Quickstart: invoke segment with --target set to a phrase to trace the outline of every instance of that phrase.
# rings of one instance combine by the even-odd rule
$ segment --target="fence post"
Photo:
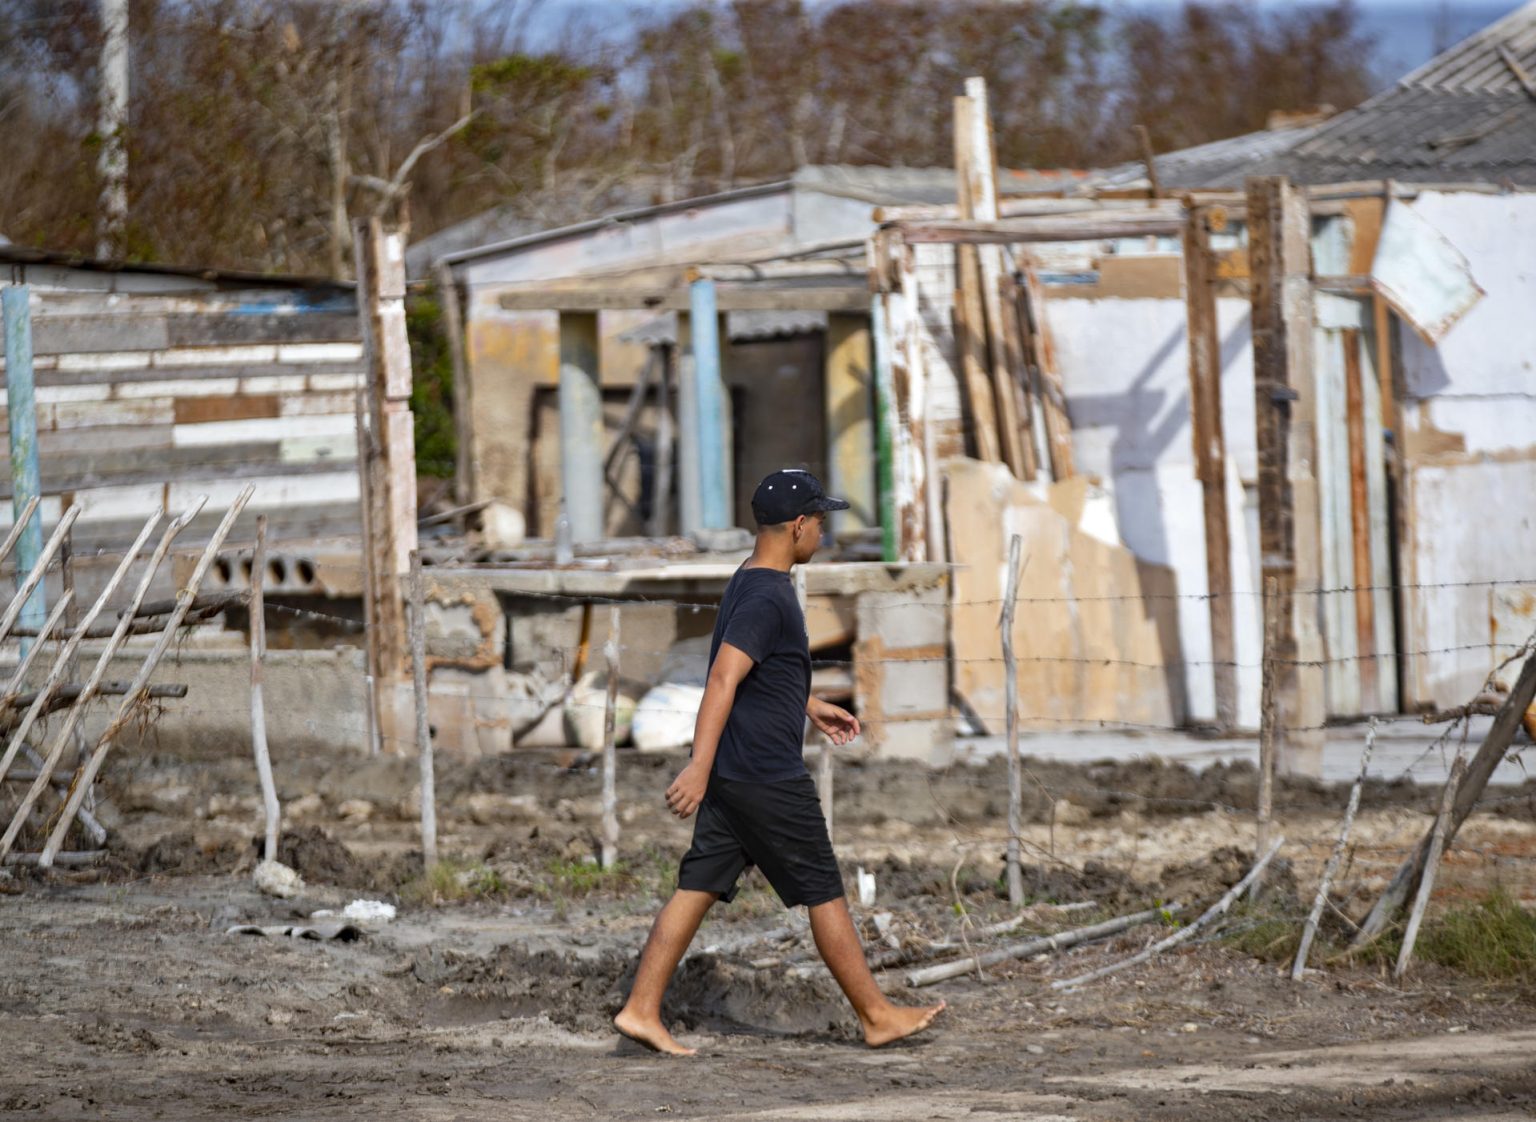
[[[1261,716],[1259,751],[1259,776],[1256,812],[1256,853],[1265,853],[1271,828],[1273,781],[1278,733],[1277,725],[1276,668],[1280,621],[1279,581],[1272,575],[1265,578]],[[1254,877],[1249,899],[1256,899],[1261,887],[1262,877]]]
[[[621,616],[619,605],[610,605],[608,634],[604,649],[607,672],[607,680],[602,769],[602,833],[601,867],[606,870],[612,868],[616,862],[619,833],[616,788],[616,737],[615,733],[619,664]]]
[[[253,750],[263,798],[266,825],[264,859],[276,862],[279,842],[280,810],[271,766],[266,733],[263,690],[266,637],[264,614],[264,580],[266,560],[267,520],[265,514],[257,517],[255,546],[252,559],[249,608],[251,673],[250,703]]]
[[[1009,543],[1007,584],[1001,619],[1002,643],[1005,668],[1006,723],[1009,789],[1007,857],[1007,875],[1010,905],[1016,909],[1023,906],[1023,894],[1020,846],[1022,782],[1018,730],[1018,692],[1016,659],[1013,644],[1013,625],[1020,573],[1021,536],[1013,534]]]
[[[0,306],[3,310],[6,368],[5,374],[9,428],[14,517],[19,520],[33,497],[40,495],[40,473],[38,457],[32,334],[29,285],[9,285],[0,291]],[[42,548],[42,518],[40,510],[23,528],[17,544],[17,581],[33,568]],[[37,628],[46,617],[46,592],[40,582],[27,600],[20,617],[23,627]],[[31,644],[31,639],[23,638],[20,643],[23,655]]]
[[[424,867],[428,871],[437,864],[437,835],[435,811],[435,781],[433,751],[428,718],[428,698],[425,651],[424,593],[419,550],[412,550],[410,557],[411,608],[409,628],[413,679],[416,738],[419,756],[421,792],[421,827]]]

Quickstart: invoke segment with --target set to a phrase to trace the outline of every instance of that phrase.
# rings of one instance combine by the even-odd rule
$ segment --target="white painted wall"
[[[1195,477],[1189,401],[1186,313],[1182,299],[1050,299],[1045,306],[1067,395],[1079,471],[1099,477],[1114,493],[1121,538],[1140,558],[1172,567],[1181,597],[1179,618],[1182,653],[1187,663],[1188,715],[1195,722],[1215,720],[1215,708],[1207,583],[1201,487]],[[1222,408],[1228,459],[1228,510],[1232,530],[1240,722],[1256,728],[1259,714],[1261,640],[1255,520],[1249,516],[1245,485],[1257,479],[1249,308],[1245,300],[1221,299],[1217,307],[1222,361]]]
[[[1401,344],[1406,390],[1404,429],[1425,433],[1431,428],[1461,443],[1462,450],[1418,456],[1411,468],[1410,494],[1414,569],[1404,577],[1418,586],[1504,580],[1536,588],[1536,194],[1497,196],[1432,192],[1417,197],[1412,207],[1462,252],[1485,296],[1433,349],[1405,330]],[[1409,589],[1405,650],[1430,652],[1408,661],[1412,700],[1456,705],[1473,692],[1489,670],[1510,654],[1517,620],[1495,632],[1499,590],[1486,586]]]

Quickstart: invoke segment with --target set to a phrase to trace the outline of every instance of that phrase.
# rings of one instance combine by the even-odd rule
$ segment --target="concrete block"
[[[942,713],[948,708],[948,670],[943,660],[890,661],[884,663],[881,708],[888,722],[898,721],[905,715]]]
[[[868,592],[858,596],[855,611],[858,635],[862,638],[879,637],[887,648],[923,647],[946,643],[948,639],[948,612],[947,590],[941,586],[891,592]]]
[[[918,760],[934,767],[946,767],[954,761],[954,740],[951,721],[938,720],[887,721],[880,730],[878,755],[882,758]]]

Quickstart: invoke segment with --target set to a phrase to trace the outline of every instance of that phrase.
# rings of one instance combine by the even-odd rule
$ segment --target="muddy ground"
[[[263,898],[250,885],[260,820],[251,765],[226,746],[208,745],[197,759],[149,747],[115,756],[104,783],[114,856],[104,868],[42,876],[16,871],[0,897],[0,1013],[11,1057],[0,1085],[0,1111],[46,1118],[634,1118],[670,1115],[717,1119],[1178,1119],[1216,1109],[1236,1118],[1521,1118],[1536,1115],[1536,988],[1530,979],[1490,982],[1427,963],[1396,985],[1378,963],[1330,963],[1298,985],[1282,977],[1286,914],[1311,895],[1345,792],[1305,783],[1283,783],[1274,800],[1289,859],[1273,870],[1269,912],[1239,910],[1222,933],[1077,991],[1053,991],[1048,984],[1133,953],[1168,930],[1154,925],[1062,955],[1004,965],[923,991],[907,989],[902,966],[881,972],[882,985],[900,1001],[941,995],[951,1004],[937,1032],[883,1053],[862,1049],[851,1014],[798,935],[751,943],[754,934],[795,924],[758,880],[710,918],[669,994],[667,1016],[700,1057],[666,1061],[617,1040],[606,1028],[689,830],[663,813],[660,794],[681,761],[626,753],[621,762],[622,870],[595,873],[599,778],[586,759],[563,753],[531,753],[439,767],[441,845],[464,875],[420,879],[414,763],[345,757],[279,761],[279,789],[289,815],[283,855],[308,881],[295,901]],[[1038,901],[1093,904],[1073,913],[1040,906],[1021,931],[1053,930],[1175,899],[1197,909],[1239,878],[1251,857],[1254,772],[1241,764],[1191,771],[1147,761],[1074,767],[1031,761],[1026,786],[1026,886]],[[1009,912],[1000,887],[1007,780],[1001,762],[936,771],[896,763],[838,769],[835,835],[846,867],[875,873],[876,904],[854,907],[874,954],[967,940]],[[1498,885],[1520,898],[1536,896],[1536,791],[1501,789],[1468,825],[1444,873],[1440,907],[1465,902]],[[1377,783],[1367,791],[1344,884],[1344,913],[1359,916],[1433,812],[1437,791]],[[234,923],[287,924],[359,897],[397,902],[401,914],[346,943],[224,934]]]

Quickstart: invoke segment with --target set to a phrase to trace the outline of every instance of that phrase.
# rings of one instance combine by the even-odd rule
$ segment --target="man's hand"
[[[861,733],[860,725],[857,718],[842,708],[812,696],[807,705],[807,713],[815,727],[827,736],[834,745],[841,746],[850,742]]]
[[[708,769],[702,768],[691,762],[678,776],[666,791],[666,802],[672,813],[681,819],[685,819],[691,816],[702,802],[708,785],[709,775]]]

